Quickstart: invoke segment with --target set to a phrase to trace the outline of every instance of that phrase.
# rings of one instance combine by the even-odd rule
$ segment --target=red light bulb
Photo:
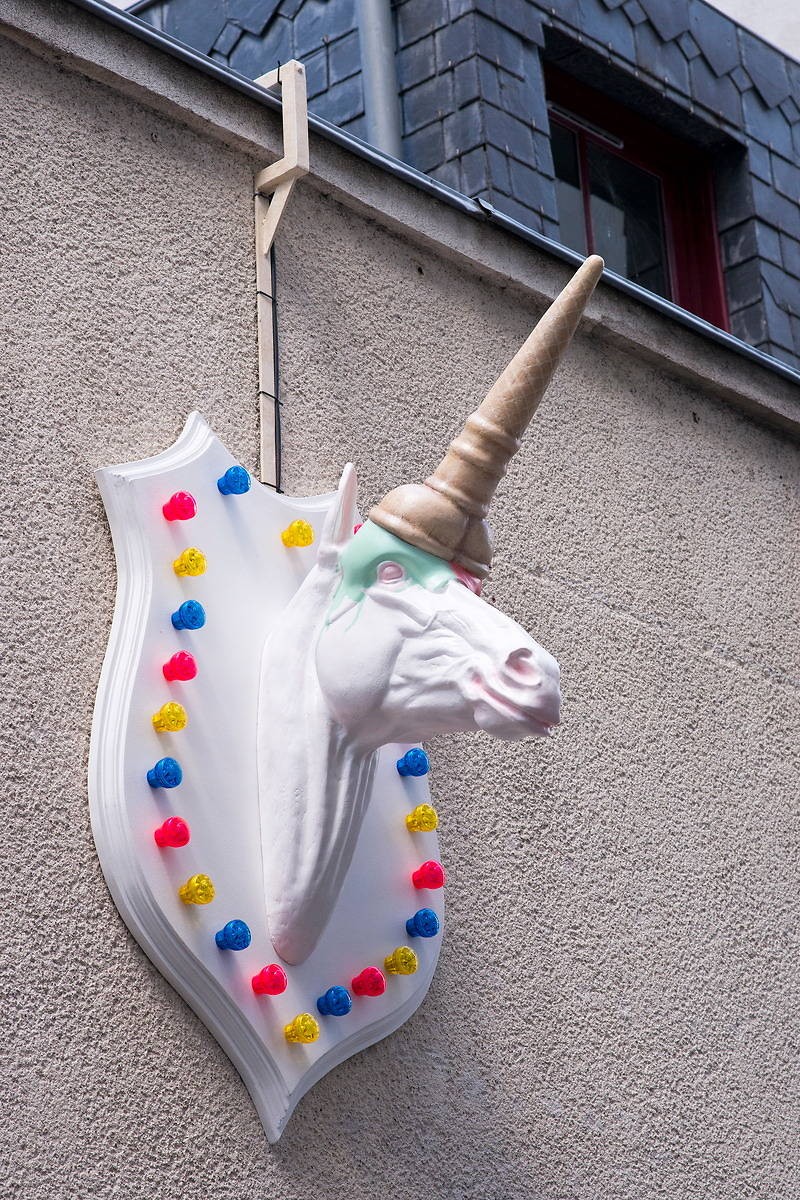
[[[193,496],[186,492],[175,492],[162,507],[162,511],[166,520],[170,521],[191,519],[195,516],[197,509],[196,502]]]
[[[185,846],[190,841],[190,830],[186,822],[180,817],[174,816],[165,820],[161,826],[154,831],[154,838],[159,847],[179,848]]]
[[[439,862],[431,860],[422,864],[417,870],[413,872],[411,877],[414,887],[418,889],[440,889],[444,884],[446,879],[444,870]]]
[[[193,679],[197,673],[197,665],[193,656],[187,652],[180,651],[174,654],[163,666],[163,673],[166,681],[187,681]]]
[[[259,973],[252,977],[251,983],[254,993],[261,995],[279,995],[285,991],[288,983],[286,974],[278,964],[270,964],[262,969]]]
[[[382,972],[376,967],[365,967],[351,982],[352,991],[357,995],[375,997],[384,993],[386,988],[386,979]]]

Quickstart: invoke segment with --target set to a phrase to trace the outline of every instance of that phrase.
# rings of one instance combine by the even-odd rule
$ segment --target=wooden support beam
[[[296,180],[309,171],[309,144],[305,69],[301,63],[291,60],[254,81],[266,89],[281,87],[284,156],[257,174],[255,182],[255,233],[258,341],[258,375],[260,430],[260,474],[262,482],[280,489],[278,451],[278,377],[271,253],[279,223],[285,210]]]

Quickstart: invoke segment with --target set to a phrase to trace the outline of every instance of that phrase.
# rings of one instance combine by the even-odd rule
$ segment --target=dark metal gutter
[[[514,220],[484,201],[470,198],[377,149],[319,117],[309,113],[309,126],[314,132],[383,170],[456,209],[501,228],[553,256],[574,266],[583,262],[583,256]],[[251,80],[164,33],[127,12],[109,7],[100,0],[68,0],[74,5],[125,31],[268,108],[280,111],[281,105],[279,98],[265,91]],[[602,279],[611,287],[684,326],[700,336],[721,346],[800,386],[800,372],[691,313],[609,270],[605,270]]]

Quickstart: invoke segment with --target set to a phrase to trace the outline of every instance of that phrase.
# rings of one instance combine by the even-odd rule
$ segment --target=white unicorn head
[[[559,720],[559,669],[554,659],[517,624],[479,598],[480,579],[488,573],[492,542],[485,521],[491,497],[562,355],[602,269],[602,260],[589,258],[539,324],[425,484],[400,487],[383,499],[356,535],[356,475],[351,465],[344,470],[336,502],[325,527],[316,566],[271,632],[264,649],[259,714],[259,782],[264,872],[270,933],[276,950],[289,964],[304,962],[318,941],[348,871],[370,790],[377,750],[388,742],[415,742],[436,733],[481,729],[508,741],[548,733]]]

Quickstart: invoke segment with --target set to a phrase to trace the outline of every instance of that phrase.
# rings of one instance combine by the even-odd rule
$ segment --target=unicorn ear
[[[357,476],[353,464],[348,463],[343,470],[338,489],[336,499],[326,519],[321,537],[318,560],[322,565],[334,565],[348,541],[352,538],[354,524],[356,520]]]

